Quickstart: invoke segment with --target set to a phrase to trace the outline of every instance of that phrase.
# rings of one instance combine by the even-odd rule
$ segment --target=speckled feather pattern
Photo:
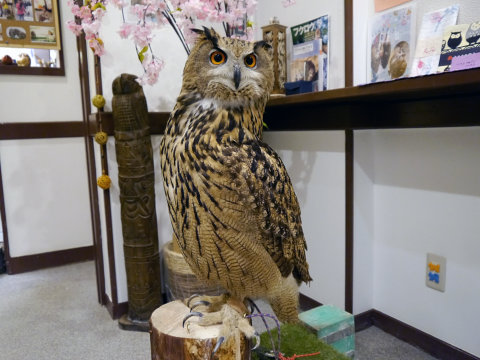
[[[299,205],[286,169],[278,155],[266,144],[261,141],[264,110],[273,79],[267,51],[253,48],[253,44],[238,40],[220,38],[214,32],[215,40],[201,37],[187,62],[182,90],[168,123],[161,145],[161,164],[168,207],[175,237],[189,266],[198,277],[209,283],[221,285],[232,295],[242,300],[246,297],[268,299],[280,320],[295,321],[298,292],[296,283],[287,280],[292,275],[298,282],[311,280],[305,256],[306,245],[302,230]],[[210,47],[223,49],[234,48],[227,53],[234,59],[255,50],[260,61],[256,69],[260,75],[248,73],[239,89],[232,89],[209,79],[202,79],[196,67],[202,66],[197,59]],[[261,81],[260,85],[249,83]]]

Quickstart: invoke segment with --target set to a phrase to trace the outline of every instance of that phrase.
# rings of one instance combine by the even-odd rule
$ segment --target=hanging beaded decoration
[[[95,135],[95,140],[100,146],[100,150],[102,161],[101,160],[102,168],[102,174],[97,180],[97,185],[101,188],[105,190],[109,189],[111,184],[111,180],[107,173],[105,163],[105,146],[108,140],[108,136],[106,132],[102,131],[102,125],[101,118],[102,117],[98,116],[98,127],[99,131]],[[92,103],[98,110],[98,112],[101,112],[106,102],[104,97],[100,94],[96,94],[92,99]]]

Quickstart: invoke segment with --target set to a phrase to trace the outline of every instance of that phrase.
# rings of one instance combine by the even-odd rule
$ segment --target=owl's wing
[[[222,146],[217,158],[222,167],[216,175],[211,177],[211,182],[219,181],[223,184],[228,184],[228,189],[223,188],[218,193],[220,199],[234,199],[235,201],[224,201],[220,200],[223,211],[217,215],[221,219],[228,214],[231,227],[242,229],[255,235],[250,237],[260,241],[277,266],[284,277],[292,273],[297,280],[307,282],[311,281],[305,256],[306,246],[301,223],[300,208],[285,166],[277,154],[265,143],[255,140],[250,140],[239,144],[233,144],[229,146]]]

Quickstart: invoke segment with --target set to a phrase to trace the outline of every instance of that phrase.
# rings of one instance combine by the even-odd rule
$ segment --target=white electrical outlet
[[[443,292],[445,291],[446,263],[446,259],[445,257],[429,253],[427,253],[426,270],[426,286]]]

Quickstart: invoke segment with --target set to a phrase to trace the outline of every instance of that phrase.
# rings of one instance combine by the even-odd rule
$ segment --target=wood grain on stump
[[[150,320],[151,332],[151,350],[152,360],[209,360],[220,333],[221,325],[202,326],[198,325],[199,317],[191,317],[188,321],[189,325],[183,328],[182,323],[185,316],[191,311],[182,301],[178,300],[163,305],[153,312]],[[232,335],[227,341],[222,344],[216,353],[214,359],[221,360],[250,360],[250,341],[242,334]]]

